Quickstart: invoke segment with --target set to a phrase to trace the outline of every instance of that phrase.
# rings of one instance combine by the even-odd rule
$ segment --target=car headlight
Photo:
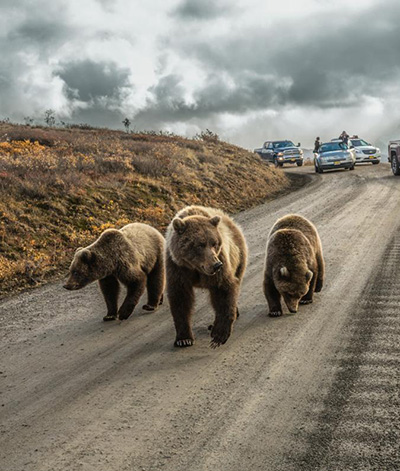
[[[279,152],[277,155],[279,156],[277,157],[283,157],[284,155],[284,153],[283,152]]]

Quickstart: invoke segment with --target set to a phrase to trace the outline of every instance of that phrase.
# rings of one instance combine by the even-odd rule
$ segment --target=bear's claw
[[[268,315],[271,317],[278,317],[282,316],[282,312],[280,311],[272,311],[271,313],[270,311]]]
[[[314,301],[311,300],[300,300],[300,301],[299,303],[303,305],[310,304]]]
[[[154,306],[148,305],[150,304],[146,304],[142,306],[142,309],[148,311],[152,311],[156,310],[156,307]]]
[[[212,327],[211,334],[212,339],[210,344],[211,348],[216,348],[226,343],[229,338],[231,333],[230,329],[226,330],[222,330],[221,328],[216,328],[214,324]]]
[[[106,322],[116,320],[116,316],[111,315],[107,315],[103,317],[103,321]]]
[[[177,347],[181,348],[188,347],[192,346],[194,344],[194,340],[192,339],[181,339],[175,341],[174,346]]]

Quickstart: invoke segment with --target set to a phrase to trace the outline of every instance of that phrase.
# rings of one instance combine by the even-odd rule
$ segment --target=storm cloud
[[[233,9],[232,5],[212,0],[184,0],[173,12],[173,14],[184,19],[199,20],[203,20],[218,17],[230,13]]]
[[[0,116],[21,121],[25,115],[40,117],[47,108],[54,108],[59,119],[120,128],[123,117],[129,117],[136,129],[161,129],[191,135],[208,126],[230,141],[252,148],[268,137],[287,137],[310,146],[315,134],[326,134],[327,139],[344,129],[378,140],[398,132],[400,79],[400,4],[396,1],[360,0],[355,6],[341,0],[331,2],[282,0],[279,4],[257,0],[228,2],[191,0],[151,1],[144,5],[126,0],[89,0],[83,5],[76,0],[54,2],[39,0],[33,2],[21,1],[17,9],[13,2],[3,1],[0,7],[0,44],[3,53],[0,58]]]

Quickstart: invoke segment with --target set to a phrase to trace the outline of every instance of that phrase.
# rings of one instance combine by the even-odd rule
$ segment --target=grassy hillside
[[[231,213],[253,206],[271,197],[290,184],[282,171],[266,166],[256,155],[207,135],[194,140],[157,134],[131,134],[101,129],[59,129],[39,128],[1,123],[0,128],[0,296],[53,279],[65,273],[76,247],[89,244],[107,227],[120,227],[130,222],[138,221],[151,224],[161,230],[165,228],[176,211],[188,204],[199,204],[219,207]]]

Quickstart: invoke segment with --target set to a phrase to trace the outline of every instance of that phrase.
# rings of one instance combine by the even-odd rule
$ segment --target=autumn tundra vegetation
[[[66,271],[76,247],[89,245],[107,228],[119,228],[131,222],[142,222],[152,225],[163,232],[175,213],[186,205],[197,204],[221,208],[230,213],[238,212],[266,200],[289,186],[290,182],[282,171],[267,166],[256,155],[236,146],[223,142],[213,132],[204,132],[191,139],[160,132],[127,132],[105,129],[97,129],[82,125],[63,128],[13,124],[5,121],[0,123],[0,297],[15,291],[59,278]]]

